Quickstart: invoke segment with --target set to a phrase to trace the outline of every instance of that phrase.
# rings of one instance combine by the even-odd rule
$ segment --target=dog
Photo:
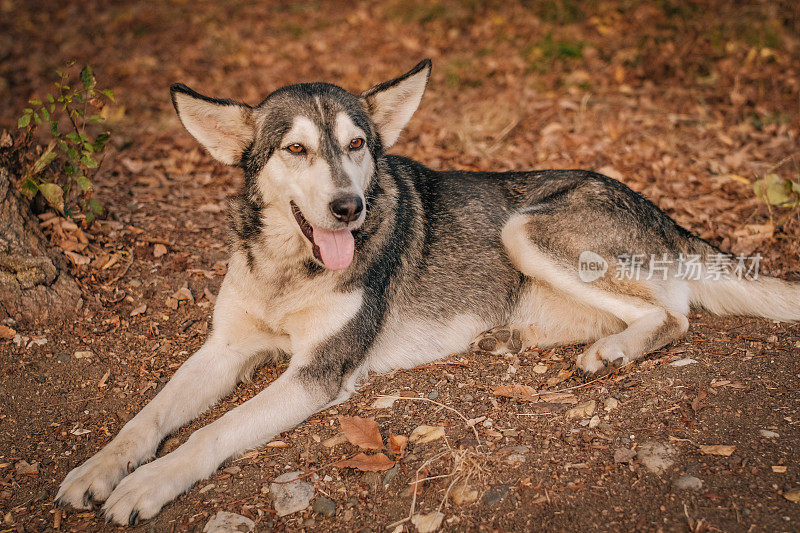
[[[800,284],[759,275],[745,259],[724,253],[684,229],[648,200],[614,179],[584,169],[507,172],[434,171],[408,158],[387,154],[420,104],[432,67],[426,59],[405,74],[357,95],[329,83],[302,83],[278,89],[256,106],[204,96],[179,83],[171,87],[172,102],[184,127],[217,161],[242,168],[245,183],[230,205],[232,242],[229,266],[214,308],[212,331],[203,346],[184,363],[166,385],[102,450],[65,476],[55,501],[85,510],[100,501],[107,521],[132,525],[156,515],[162,507],[237,454],[259,446],[325,408],[347,400],[369,373],[414,367],[472,347],[499,354],[535,345],[589,344],[575,364],[588,375],[626,364],[685,335],[692,304],[718,314],[744,314],[784,321],[800,320]],[[278,353],[290,355],[288,369],[261,393],[195,433],[177,449],[149,463],[164,438],[214,404],[269,355]]]

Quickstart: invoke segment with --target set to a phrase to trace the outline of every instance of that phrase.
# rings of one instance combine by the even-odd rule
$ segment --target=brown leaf
[[[715,455],[729,457],[735,452],[736,446],[730,445],[700,445],[699,450],[702,454],[707,455]]]
[[[704,400],[707,396],[706,390],[701,389],[698,393],[694,400],[691,402],[691,406],[694,412],[699,412],[704,406]]]
[[[160,243],[156,243],[158,244],[155,244],[153,250],[153,254],[155,258],[159,258],[166,254],[167,253],[167,249],[165,245]]]
[[[348,459],[342,459],[333,465],[342,468],[351,468],[363,471],[369,471],[374,472],[387,470],[393,467],[395,463],[384,454],[379,452],[379,453],[368,455],[362,452]]]
[[[384,449],[384,445],[379,430],[379,425],[374,419],[370,418],[351,417],[339,416],[339,422],[344,433],[350,443],[365,449]]]
[[[401,457],[404,455],[408,442],[408,437],[402,435],[398,435],[390,433],[389,438],[389,448],[392,453],[397,457]]]
[[[17,333],[13,328],[4,325],[0,325],[0,339],[6,340],[14,338]]]
[[[147,304],[142,304],[131,311],[130,316],[132,317],[140,315],[146,312],[147,308]]]
[[[517,384],[512,385],[504,385],[496,387],[493,391],[493,394],[500,396],[509,397],[518,400],[535,402],[540,400],[540,392],[536,389],[530,386]]]

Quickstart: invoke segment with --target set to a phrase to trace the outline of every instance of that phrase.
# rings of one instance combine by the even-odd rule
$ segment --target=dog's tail
[[[690,301],[692,305],[700,306],[713,313],[720,315],[735,315],[756,316],[789,322],[800,321],[800,283],[788,281],[752,272],[746,276],[740,271],[719,279],[706,275],[706,279],[690,281]],[[725,256],[736,265],[738,259],[726,254],[722,254],[707,243],[703,242],[703,255],[707,266],[712,252],[717,256]]]

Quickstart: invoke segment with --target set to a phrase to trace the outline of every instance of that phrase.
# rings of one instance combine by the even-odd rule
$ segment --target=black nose
[[[363,201],[359,195],[346,195],[335,199],[329,205],[331,211],[338,220],[348,223],[358,218],[363,209]]]

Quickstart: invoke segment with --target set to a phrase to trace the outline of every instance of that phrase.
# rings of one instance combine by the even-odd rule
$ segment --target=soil
[[[647,195],[683,225],[725,249],[763,256],[762,270],[791,279],[800,276],[800,227],[796,210],[769,209],[753,196],[751,182],[772,171],[797,180],[799,35],[798,7],[788,4],[733,6],[728,2],[605,2],[602,8],[565,0],[532,4],[428,2],[256,4],[63,2],[55,10],[37,2],[0,2],[0,82],[10,105],[0,109],[0,127],[12,128],[27,99],[49,88],[53,70],[69,58],[91,63],[100,83],[114,88],[121,112],[112,124],[115,145],[96,182],[109,214],[87,231],[89,264],[72,267],[86,303],[76,319],[36,330],[8,322],[20,336],[0,341],[0,531],[113,531],[94,511],[55,510],[52,499],[65,474],[101,448],[151,398],[204,339],[227,259],[225,200],[241,183],[238,171],[214,163],[181,128],[168,100],[168,84],[180,80],[205,93],[256,103],[272,89],[295,81],[328,80],[358,91],[403,72],[423,57],[433,57],[434,71],[425,100],[395,149],[435,168],[507,169],[580,167],[602,170]],[[585,380],[572,374],[580,345],[497,357],[481,351],[454,355],[439,363],[373,378],[346,403],[320,413],[261,448],[235,460],[134,529],[145,531],[198,531],[220,509],[252,517],[258,531],[378,531],[417,512],[442,511],[446,530],[797,531],[800,527],[800,386],[800,325],[693,312],[686,338],[598,380]],[[331,464],[359,450],[347,442],[329,448],[324,442],[340,432],[337,415],[374,417],[383,436],[408,435],[419,425],[444,427],[444,438],[411,446],[390,473],[361,472]],[[336,503],[333,517],[311,509],[277,518],[267,487],[276,476],[298,470],[310,473],[318,495]],[[262,368],[230,396],[164,443],[160,455],[173,449],[193,432],[259,392],[286,367],[282,362]],[[498,387],[515,385],[570,393],[572,404],[512,399],[495,393]],[[454,472],[469,476],[478,500],[458,504],[446,495]],[[388,408],[370,407],[383,394],[404,396]],[[423,465],[431,478],[408,490]]]

